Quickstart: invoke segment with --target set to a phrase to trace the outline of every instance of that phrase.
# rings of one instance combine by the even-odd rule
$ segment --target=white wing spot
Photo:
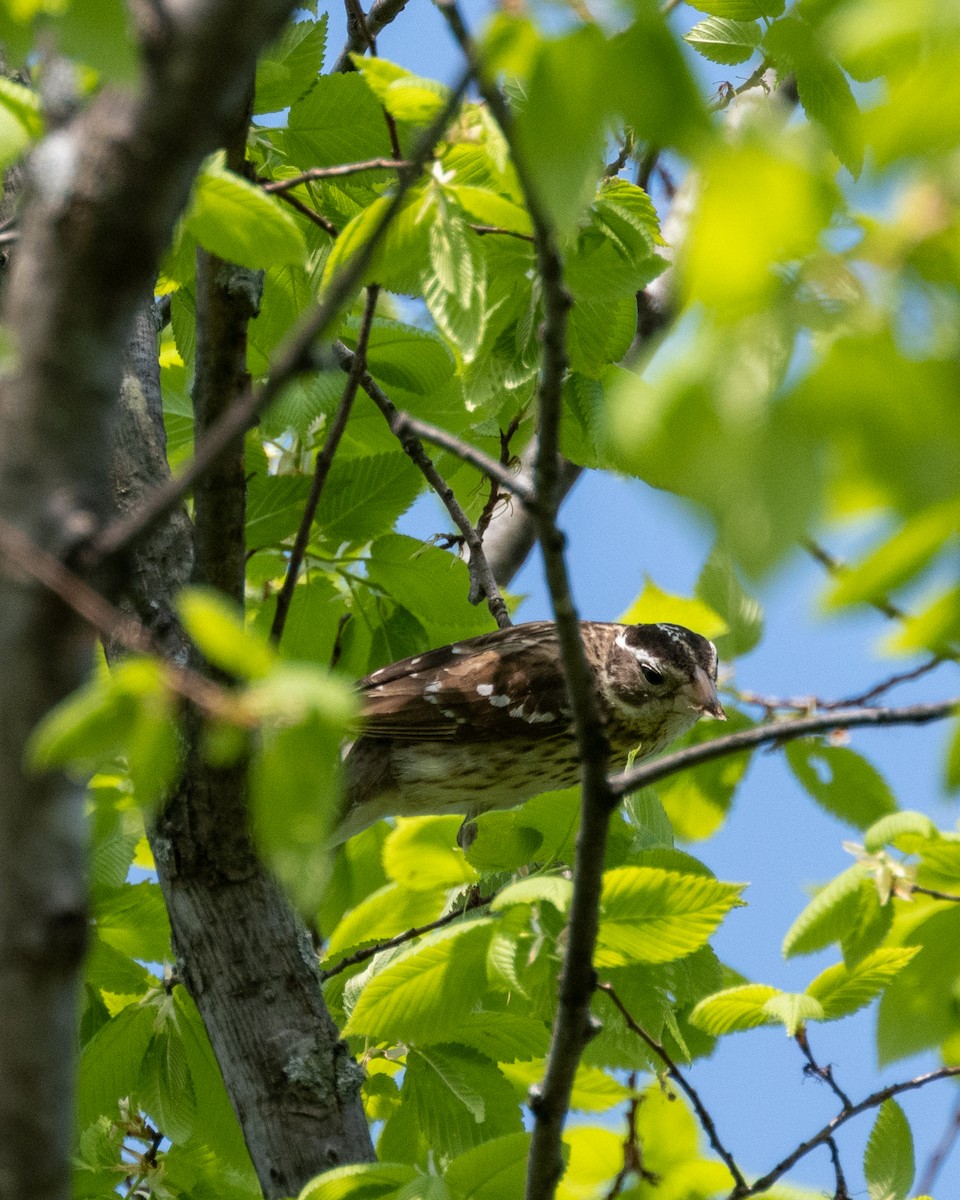
[[[457,715],[453,710],[447,709],[441,710],[443,716],[449,719],[456,719]]]
[[[525,717],[524,705],[519,706],[510,710],[509,714],[511,717],[529,719]]]
[[[548,712],[544,712],[536,713],[536,712],[525,718],[531,723],[545,723],[554,721],[556,718],[555,714]]]
[[[492,695],[495,687],[491,684],[480,684],[476,686],[476,693],[483,697],[488,697]]]
[[[431,695],[432,694],[437,693],[441,690],[442,686],[441,682],[439,680],[435,680],[425,686],[424,690],[425,694]]]
[[[505,707],[511,703],[511,698],[506,695],[491,695],[489,698],[489,702],[494,706],[500,708]]]
[[[469,648],[459,645],[453,645],[449,648],[452,655],[466,655],[472,652]]]
[[[415,666],[422,661],[422,656],[414,656],[410,661],[410,666]]]

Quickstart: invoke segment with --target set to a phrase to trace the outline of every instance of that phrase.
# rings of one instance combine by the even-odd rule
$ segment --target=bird
[[[343,763],[344,789],[329,844],[338,845],[383,817],[462,813],[468,821],[485,812],[517,806],[539,793],[573,786],[580,777],[580,760],[556,627],[550,620],[511,626],[403,659],[366,675],[358,684],[362,707],[359,736],[347,748]],[[635,748],[639,759],[655,754],[693,726],[703,714],[726,719],[716,689],[718,658],[714,643],[685,627],[673,623],[633,624],[580,621],[580,631],[613,761],[621,765]]]

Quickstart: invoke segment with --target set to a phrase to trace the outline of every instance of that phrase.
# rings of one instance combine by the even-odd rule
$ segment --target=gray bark
[[[12,263],[1,315],[17,350],[0,386],[0,516],[44,549],[66,561],[108,512],[108,446],[130,325],[203,155],[216,148],[243,95],[256,53],[291,12],[292,0],[180,0],[145,12],[164,23],[153,30],[142,85],[135,95],[106,90],[84,111],[48,136],[32,156],[18,248]],[[29,731],[48,710],[84,680],[92,662],[92,636],[71,610],[4,565],[0,581],[0,1007],[0,1195],[25,1200],[68,1196],[77,997],[86,922],[82,791],[59,774],[31,775],[23,762]]]

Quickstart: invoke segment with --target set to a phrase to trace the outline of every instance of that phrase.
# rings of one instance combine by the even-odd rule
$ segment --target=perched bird
[[[373,672],[358,684],[363,702],[362,733],[346,752],[344,800],[331,842],[336,845],[387,815],[476,814],[517,805],[540,793],[573,785],[579,779],[579,758],[555,624],[542,621],[507,628],[408,658]],[[635,747],[643,758],[658,752],[705,714],[726,719],[716,691],[717,653],[712,642],[680,625],[581,622],[581,631],[614,761],[620,765]]]

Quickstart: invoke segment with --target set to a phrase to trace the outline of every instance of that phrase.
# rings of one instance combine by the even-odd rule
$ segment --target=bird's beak
[[[715,684],[701,667],[697,667],[692,680],[683,687],[683,691],[694,708],[709,714],[719,720],[726,720],[726,715],[719,700]]]

